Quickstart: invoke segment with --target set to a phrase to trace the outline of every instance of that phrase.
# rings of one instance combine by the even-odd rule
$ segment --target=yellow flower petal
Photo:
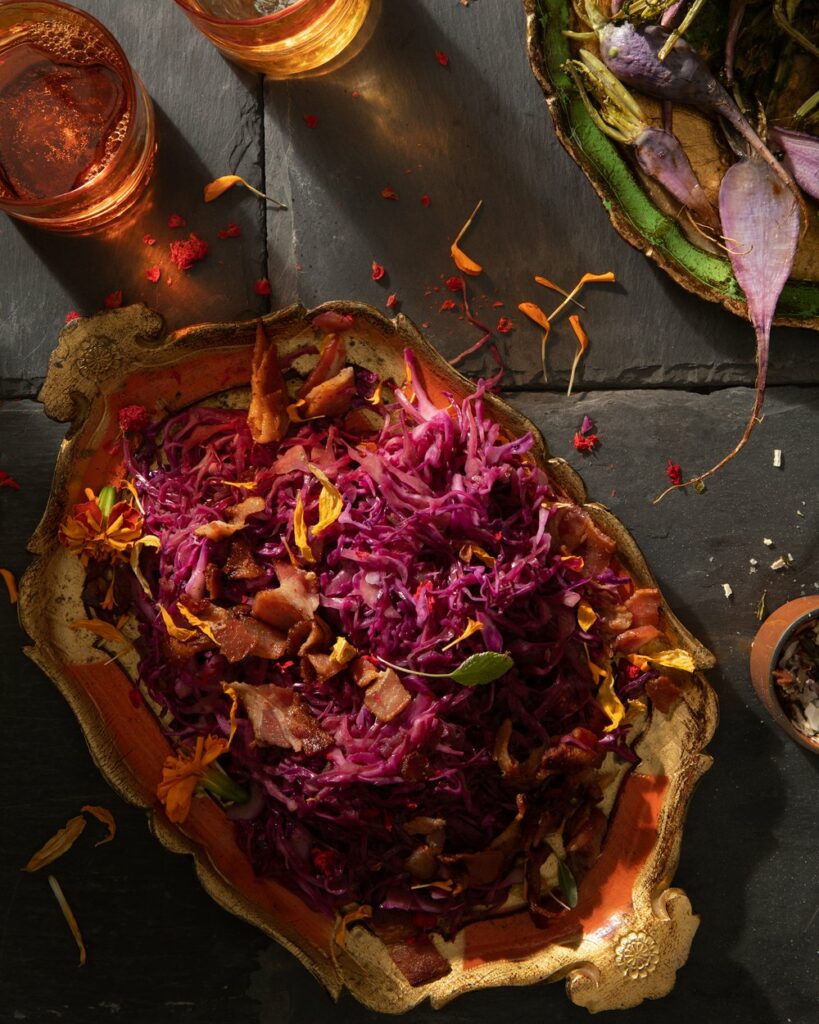
[[[593,608],[585,601],[581,601],[577,607],[577,622],[583,632],[587,632],[597,619],[597,615]]]
[[[675,669],[689,673],[693,673],[697,668],[691,655],[686,651],[678,649],[674,649],[661,652],[656,655],[643,655],[646,661],[650,662],[655,665],[667,668]]]
[[[372,395],[365,400],[372,405],[379,405],[382,401],[383,380],[379,379]]]
[[[49,875],[48,880],[49,884],[78,947],[80,956],[79,961],[80,966],[85,965],[87,955],[86,950],[78,924],[71,908],[66,898],[58,881],[53,875]]]
[[[442,648],[442,651],[446,651],[475,633],[481,631],[484,627],[482,622],[469,618],[466,627],[458,637]]]
[[[478,545],[474,544],[464,544],[459,551],[459,557],[468,564],[471,562],[473,556],[477,558],[491,569],[496,563],[496,558],[490,554],[484,549]]]
[[[294,536],[295,542],[302,559],[306,562],[311,563],[315,563],[315,557],[309,544],[307,534],[307,530],[304,517],[304,507],[301,492],[297,497],[293,520]]]
[[[343,500],[340,492],[330,481],[323,471],[313,464],[308,462],[308,467],[313,475],[318,479],[322,486],[322,491],[319,497],[319,521],[312,528],[312,535],[316,536],[325,530],[337,520],[343,509]]]
[[[177,609],[180,613],[189,623],[203,632],[209,639],[218,644],[217,639],[213,632],[211,625],[197,616],[181,604],[177,604]]]
[[[94,618],[96,619],[76,620],[69,625],[72,630],[86,630],[93,633],[102,639],[121,645],[125,650],[130,646],[130,642],[117,627],[103,620]]]
[[[167,631],[171,637],[185,643],[196,636],[196,630],[190,630],[176,625],[168,611],[160,605],[159,610]]]
[[[482,204],[482,200],[477,203],[472,213],[456,237],[450,249],[451,256],[458,269],[464,273],[472,276],[476,276],[482,273],[483,267],[473,260],[461,250],[459,244],[463,236],[467,232],[479,210]]]
[[[68,820],[65,826],[56,833],[32,856],[22,870],[29,872],[34,872],[46,866],[66,853],[73,845],[86,826],[86,820],[81,814]]]
[[[149,597],[153,597],[150,587],[140,568],[139,561],[140,552],[143,547],[148,547],[156,549],[160,549],[160,539],[152,535],[146,535],[135,542],[131,550],[130,557],[130,562],[131,568],[135,575],[143,590]]]
[[[233,686],[223,684],[224,693],[231,698],[231,706],[229,714],[230,729],[227,743],[229,748],[237,730],[237,716],[239,701],[237,692]]]
[[[108,809],[98,805],[83,805],[81,811],[90,814],[107,827],[108,832],[106,836],[94,844],[96,846],[106,844],[114,839],[116,832],[116,824],[113,815]]]
[[[9,600],[11,604],[16,604],[18,599],[18,592],[15,575],[9,570],[4,568],[0,568],[0,574],[7,589]]]

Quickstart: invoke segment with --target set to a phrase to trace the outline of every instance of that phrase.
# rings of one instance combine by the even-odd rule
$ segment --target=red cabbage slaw
[[[354,407],[375,410],[380,424],[364,436],[341,417],[294,425],[280,443],[254,444],[245,412],[193,407],[125,436],[125,465],[144,509],[145,533],[159,537],[159,551],[144,550],[140,562],[152,596],[133,586],[141,639],[140,681],[172,719],[175,739],[191,744],[198,735],[228,736],[230,725],[224,683],[275,684],[295,690],[333,743],[319,754],[256,743],[251,721],[240,715],[237,733],[221,764],[252,793],[249,804],[231,809],[238,839],[258,873],[280,879],[314,908],[331,912],[355,903],[411,912],[426,925],[452,930],[466,919],[501,906],[514,886],[549,853],[543,834],[585,815],[601,796],[593,770],[607,751],[636,762],[627,742],[628,724],[612,729],[589,664],[613,664],[615,690],[623,700],[640,695],[652,672],[637,673],[613,653],[618,610],[634,585],[612,556],[589,545],[585,559],[566,550],[566,535],[576,544],[578,516],[585,516],[531,459],[532,436],[507,441],[486,407],[484,383],[472,395],[441,409],[428,398],[409,352],[410,385],[389,404],[372,403],[375,375],[356,366]],[[227,661],[218,648],[168,660],[166,628],[157,608],[208,603],[208,573],[225,565],[233,538],[207,539],[196,528],[224,518],[248,493],[264,497],[264,510],[249,516],[240,534],[263,571],[255,580],[223,578],[219,605],[244,605],[277,581],[275,564],[293,556],[296,498],[301,495],[306,522],[316,522],[320,485],[307,463],[318,466],[343,495],[343,512],[313,545],[320,597],[319,616],[362,654],[427,673],[447,673],[476,651],[508,651],[515,667],[495,682],[471,688],[410,673],[400,678],[413,699],[391,722],[374,717],[348,670],[324,681],[306,678],[297,659]],[[424,837],[405,825],[423,819],[445,824],[433,884],[421,884],[406,866]],[[506,769],[549,753],[570,754],[587,755],[584,773],[545,772],[535,777]],[[471,858],[505,835],[496,873],[470,870]],[[590,604],[599,617],[584,630],[577,621],[580,601]],[[483,628],[446,651],[472,618]],[[567,859],[577,875],[587,868],[580,849]],[[512,725],[499,757],[499,737],[505,722]]]

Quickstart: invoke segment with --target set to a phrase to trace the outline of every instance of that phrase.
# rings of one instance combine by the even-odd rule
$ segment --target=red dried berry
[[[668,478],[673,485],[681,485],[683,482],[682,473],[680,465],[674,462],[669,457],[666,469],[666,474]]]
[[[448,290],[454,293],[459,293],[463,291],[465,287],[465,283],[463,277],[455,275],[453,275],[446,280],[446,286]]]

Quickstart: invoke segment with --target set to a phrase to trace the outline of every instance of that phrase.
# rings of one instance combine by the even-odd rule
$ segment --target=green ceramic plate
[[[652,259],[685,288],[744,317],[747,313],[744,297],[727,260],[717,249],[709,250],[693,231],[687,231],[670,201],[659,188],[640,176],[623,151],[594,125],[562,64],[572,56],[569,39],[563,34],[573,17],[570,0],[524,0],[527,20],[527,37],[530,62],[545,95],[559,139],[593,185],[619,234]],[[783,291],[778,308],[777,323],[819,329],[819,220],[815,205],[810,207],[810,226],[800,246],[792,277]],[[715,194],[721,174],[719,166],[720,154],[710,123],[694,112],[675,107],[675,128],[705,188]],[[650,118],[658,118],[658,108],[649,100],[644,105]]]

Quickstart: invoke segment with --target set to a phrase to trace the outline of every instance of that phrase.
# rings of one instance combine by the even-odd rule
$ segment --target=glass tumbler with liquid
[[[88,232],[111,222],[133,204],[148,183],[154,162],[155,142],[153,108],[145,89],[131,69],[122,49],[102,24],[84,12],[56,0],[6,0],[0,3],[0,209],[15,217],[52,230],[70,232]]]
[[[196,27],[228,57],[243,66],[275,78],[285,78],[315,70],[331,61],[350,45],[364,23],[372,0],[176,0]]]

